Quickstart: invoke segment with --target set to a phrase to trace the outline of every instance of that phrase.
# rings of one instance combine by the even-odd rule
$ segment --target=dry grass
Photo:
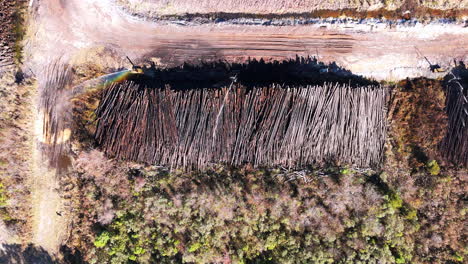
[[[431,159],[441,159],[439,152],[439,145],[446,133],[447,129],[447,115],[445,111],[445,96],[442,81],[422,78],[417,79],[401,81],[397,86],[393,93],[390,105],[389,118],[391,121],[391,136],[394,153],[401,162],[409,157],[410,167],[423,167]]]
[[[371,0],[367,1],[361,0],[356,1],[352,0],[337,0],[329,1],[315,0],[309,1],[287,0],[249,0],[237,1],[233,0],[223,1],[219,1],[207,0],[194,2],[193,0],[164,1],[158,0],[118,0],[118,2],[132,13],[150,17],[192,14],[211,14],[215,15],[221,13],[229,14],[286,15],[297,15],[313,17],[337,17],[343,15],[360,18],[371,17],[403,18],[403,11],[409,10],[413,13],[409,16],[421,18],[428,16],[439,17],[456,17],[460,18],[463,14],[463,9],[468,9],[468,0],[454,0],[450,1],[438,0],[425,0],[421,2],[413,0]]]
[[[27,184],[27,180],[31,174],[32,166],[33,131],[32,130],[33,117],[32,108],[33,88],[32,84],[22,85],[16,84],[13,73],[5,73],[0,80],[0,178],[5,190],[4,194],[7,198],[3,220],[14,230],[21,231],[23,240],[27,240],[30,228],[28,221],[30,213],[30,191]]]
[[[25,20],[25,1],[16,1],[15,10],[13,14],[13,31],[15,43],[14,44],[14,56],[16,64],[21,64],[23,60],[23,41],[26,33]]]

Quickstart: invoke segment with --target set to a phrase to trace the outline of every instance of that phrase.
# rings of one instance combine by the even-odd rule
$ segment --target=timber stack
[[[457,165],[468,166],[468,70],[461,61],[458,66],[454,68],[446,78],[447,98],[446,108],[449,121],[447,134],[441,145],[441,151],[447,159]]]
[[[294,167],[329,163],[350,164],[362,167],[377,167],[381,163],[386,133],[386,89],[379,86],[366,86],[354,88],[344,84],[326,83],[320,86],[299,86],[293,87],[274,84],[266,87],[250,88],[234,83],[220,89],[197,89],[177,91],[172,89],[141,87],[136,83],[130,81],[120,84],[113,84],[104,94],[96,113],[97,119],[96,140],[107,155],[127,160],[178,167],[201,169],[213,163],[223,163],[231,165],[252,164],[256,166],[272,165]]]

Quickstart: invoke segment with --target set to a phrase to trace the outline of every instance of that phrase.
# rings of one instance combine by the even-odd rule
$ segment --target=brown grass
[[[14,74],[12,72],[4,74],[0,80],[0,178],[4,188],[4,195],[7,199],[2,210],[2,217],[12,230],[19,231],[22,235],[22,239],[27,240],[30,233],[30,226],[28,222],[30,211],[30,190],[27,184],[32,169],[31,165],[33,133],[32,129],[33,125],[32,105],[33,87],[31,83],[19,85],[15,83]]]
[[[447,131],[447,115],[445,111],[445,96],[442,81],[423,78],[402,81],[397,85],[390,104],[389,118],[391,121],[392,132],[391,133],[394,146],[395,154],[403,160],[410,156],[410,161],[411,167],[423,167],[431,159],[441,159],[438,148]]]

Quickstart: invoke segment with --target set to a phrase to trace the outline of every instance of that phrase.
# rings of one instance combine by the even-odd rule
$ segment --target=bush
[[[7,205],[7,200],[6,191],[4,186],[3,183],[0,182],[0,208],[6,207]]]
[[[429,173],[434,176],[439,175],[440,171],[440,168],[436,160],[431,160],[433,161],[428,162],[426,166]]]
[[[102,248],[106,246],[110,238],[109,232],[105,231],[98,236],[94,242],[94,245],[98,248]]]
[[[7,191],[4,185],[0,181],[0,220],[7,222],[9,222],[13,220],[13,219],[10,214],[8,208],[8,200]]]
[[[94,171],[81,170],[80,195],[77,199],[81,212],[88,212],[80,218],[80,230],[85,230],[87,235],[94,238],[92,244],[82,240],[83,250],[93,263],[210,263],[331,263],[339,261],[346,263],[369,262],[404,263],[412,260],[414,242],[410,236],[416,231],[414,223],[401,211],[406,206],[394,190],[385,191],[369,181],[367,175],[348,170],[344,174],[340,168],[330,170],[333,174],[324,174],[311,171],[289,172],[277,170],[217,167],[204,172],[187,173],[150,168],[128,168],[126,179],[118,178],[129,190],[130,195],[115,193],[109,187],[110,182],[100,181],[100,185],[95,184]],[[98,220],[108,198],[112,198],[115,217],[108,225],[101,225]],[[97,176],[112,179],[114,171],[110,169],[106,174]],[[304,175],[309,181],[302,181],[296,174]]]

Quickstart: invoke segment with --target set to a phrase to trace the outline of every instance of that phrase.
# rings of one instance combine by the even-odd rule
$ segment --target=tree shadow
[[[25,248],[18,244],[4,244],[0,250],[0,263],[36,264],[59,264],[55,256],[50,255],[46,250],[41,247],[37,247],[31,244],[26,247]]]
[[[77,250],[73,250],[67,247],[68,246],[63,246],[60,248],[60,252],[64,259],[60,259],[54,254],[49,253],[48,251],[40,247],[30,244],[25,247],[21,245],[17,244],[4,244],[0,246],[0,263],[5,264],[15,263],[16,264],[86,264],[81,253]]]
[[[62,245],[60,249],[60,252],[63,257],[63,263],[66,264],[85,264],[89,263],[83,260],[83,256],[81,252],[79,250],[70,248],[68,246],[64,245]]]

